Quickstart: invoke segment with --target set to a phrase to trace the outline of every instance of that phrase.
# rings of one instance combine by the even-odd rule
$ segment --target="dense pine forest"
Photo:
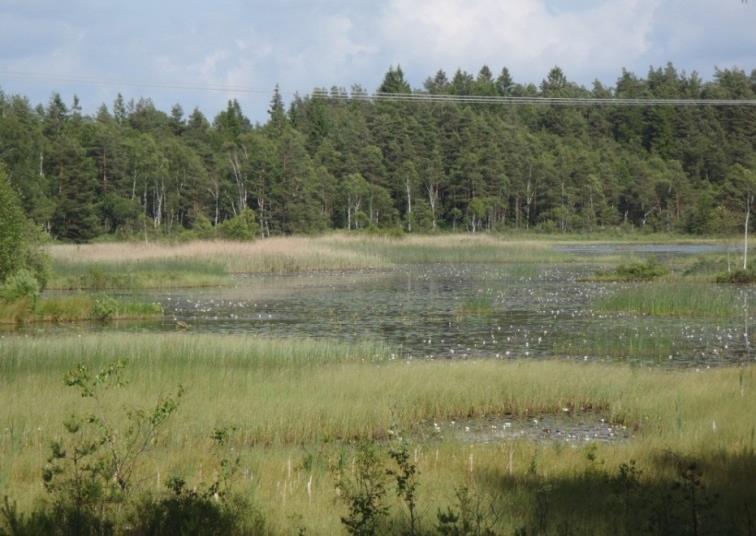
[[[339,98],[365,92],[364,88],[328,89],[328,96],[301,96],[286,105],[276,88],[265,124],[252,124],[236,99],[211,120],[197,109],[188,114],[177,104],[168,113],[158,110],[148,98],[126,102],[120,95],[111,106],[103,104],[94,116],[84,115],[77,99],[67,104],[55,93],[46,105],[33,106],[26,97],[0,93],[0,159],[30,218],[58,240],[84,242],[102,235],[200,237],[218,236],[245,237],[314,232],[329,229],[384,229],[425,232],[434,230],[584,232],[619,226],[689,233],[719,233],[740,230],[756,183],[756,106],[584,106],[514,105],[371,101]],[[756,71],[718,70],[711,82],[669,66],[650,69],[644,79],[624,70],[613,88],[596,82],[590,90],[570,82],[559,68],[554,68],[539,85],[515,83],[505,68],[497,74],[484,66],[477,75],[459,71],[449,78],[442,70],[426,80],[422,92],[453,95],[756,99]],[[398,94],[412,91],[400,68],[391,68],[378,91]]]

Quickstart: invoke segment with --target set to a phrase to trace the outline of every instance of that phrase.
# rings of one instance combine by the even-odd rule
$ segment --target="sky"
[[[377,88],[389,66],[400,64],[413,88],[442,68],[451,76],[458,67],[476,74],[484,63],[496,74],[506,65],[517,83],[539,83],[553,66],[559,65],[571,80],[590,87],[594,79],[613,85],[623,67],[644,77],[650,67],[673,62],[677,68],[711,79],[715,68],[738,67],[749,72],[756,67],[756,1],[720,0],[270,0],[263,2],[254,0],[128,0],[0,0],[0,90],[28,96],[33,103],[46,103],[56,90],[69,102],[76,93],[88,113],[104,102],[110,105],[119,91],[128,99],[147,95],[164,111],[179,102],[187,113],[197,106],[211,118],[235,97],[254,121],[264,121],[273,86],[278,83],[287,101],[295,93],[306,94],[316,87],[360,85],[371,91]],[[163,86],[239,87],[251,90],[245,93],[158,87]]]

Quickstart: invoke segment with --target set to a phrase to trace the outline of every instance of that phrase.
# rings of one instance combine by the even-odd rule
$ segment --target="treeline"
[[[235,99],[210,122],[197,108],[187,116],[178,104],[168,113],[158,110],[149,99],[125,102],[120,95],[110,107],[103,104],[94,116],[83,115],[77,98],[68,105],[55,93],[46,106],[32,106],[26,97],[0,94],[0,157],[29,217],[60,240],[86,241],[102,234],[194,234],[209,237],[228,219],[262,236],[329,229],[401,228],[411,232],[441,229],[583,231],[623,225],[646,229],[698,233],[735,231],[753,200],[756,138],[756,107],[592,106],[560,107],[352,100],[344,88],[332,88],[326,97],[296,97],[287,108],[276,88],[265,125],[251,123]],[[559,68],[553,68],[539,86],[515,83],[505,68],[497,76],[484,66],[476,76],[459,70],[450,79],[442,70],[426,81],[423,92],[456,95],[756,99],[756,69],[749,75],[738,69],[717,70],[711,82],[668,66],[651,69],[644,79],[624,70],[613,88],[596,82],[590,90],[569,81]],[[400,68],[388,70],[379,92],[411,93]],[[355,85],[350,94],[365,92]]]

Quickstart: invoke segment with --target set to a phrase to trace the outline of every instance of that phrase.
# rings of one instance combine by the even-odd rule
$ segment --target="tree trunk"
[[[746,215],[745,219],[744,230],[744,248],[743,271],[747,270],[748,260],[748,236],[750,213],[750,207],[752,203],[753,196],[749,195],[747,201]]]
[[[411,193],[409,180],[406,181],[407,201],[407,216],[408,232],[412,232],[412,216]]]

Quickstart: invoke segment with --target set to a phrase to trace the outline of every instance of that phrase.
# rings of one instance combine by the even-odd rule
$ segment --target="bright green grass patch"
[[[735,317],[741,312],[740,305],[734,293],[728,289],[709,285],[678,283],[660,283],[634,286],[620,290],[610,296],[599,301],[596,309],[613,312],[625,312],[643,315],[694,318],[726,319]]]
[[[34,300],[30,298],[22,298],[9,303],[0,301],[0,323],[7,324],[20,324],[32,322],[51,322],[100,321],[153,318],[162,316],[163,310],[159,304],[120,300],[105,296],[82,295],[76,295],[45,297]]]
[[[116,261],[87,263],[58,260],[54,262],[54,275],[48,284],[49,289],[82,290],[135,289],[178,288],[217,286],[228,283],[227,271],[224,263],[192,259],[177,259],[167,258],[122,262]]]

